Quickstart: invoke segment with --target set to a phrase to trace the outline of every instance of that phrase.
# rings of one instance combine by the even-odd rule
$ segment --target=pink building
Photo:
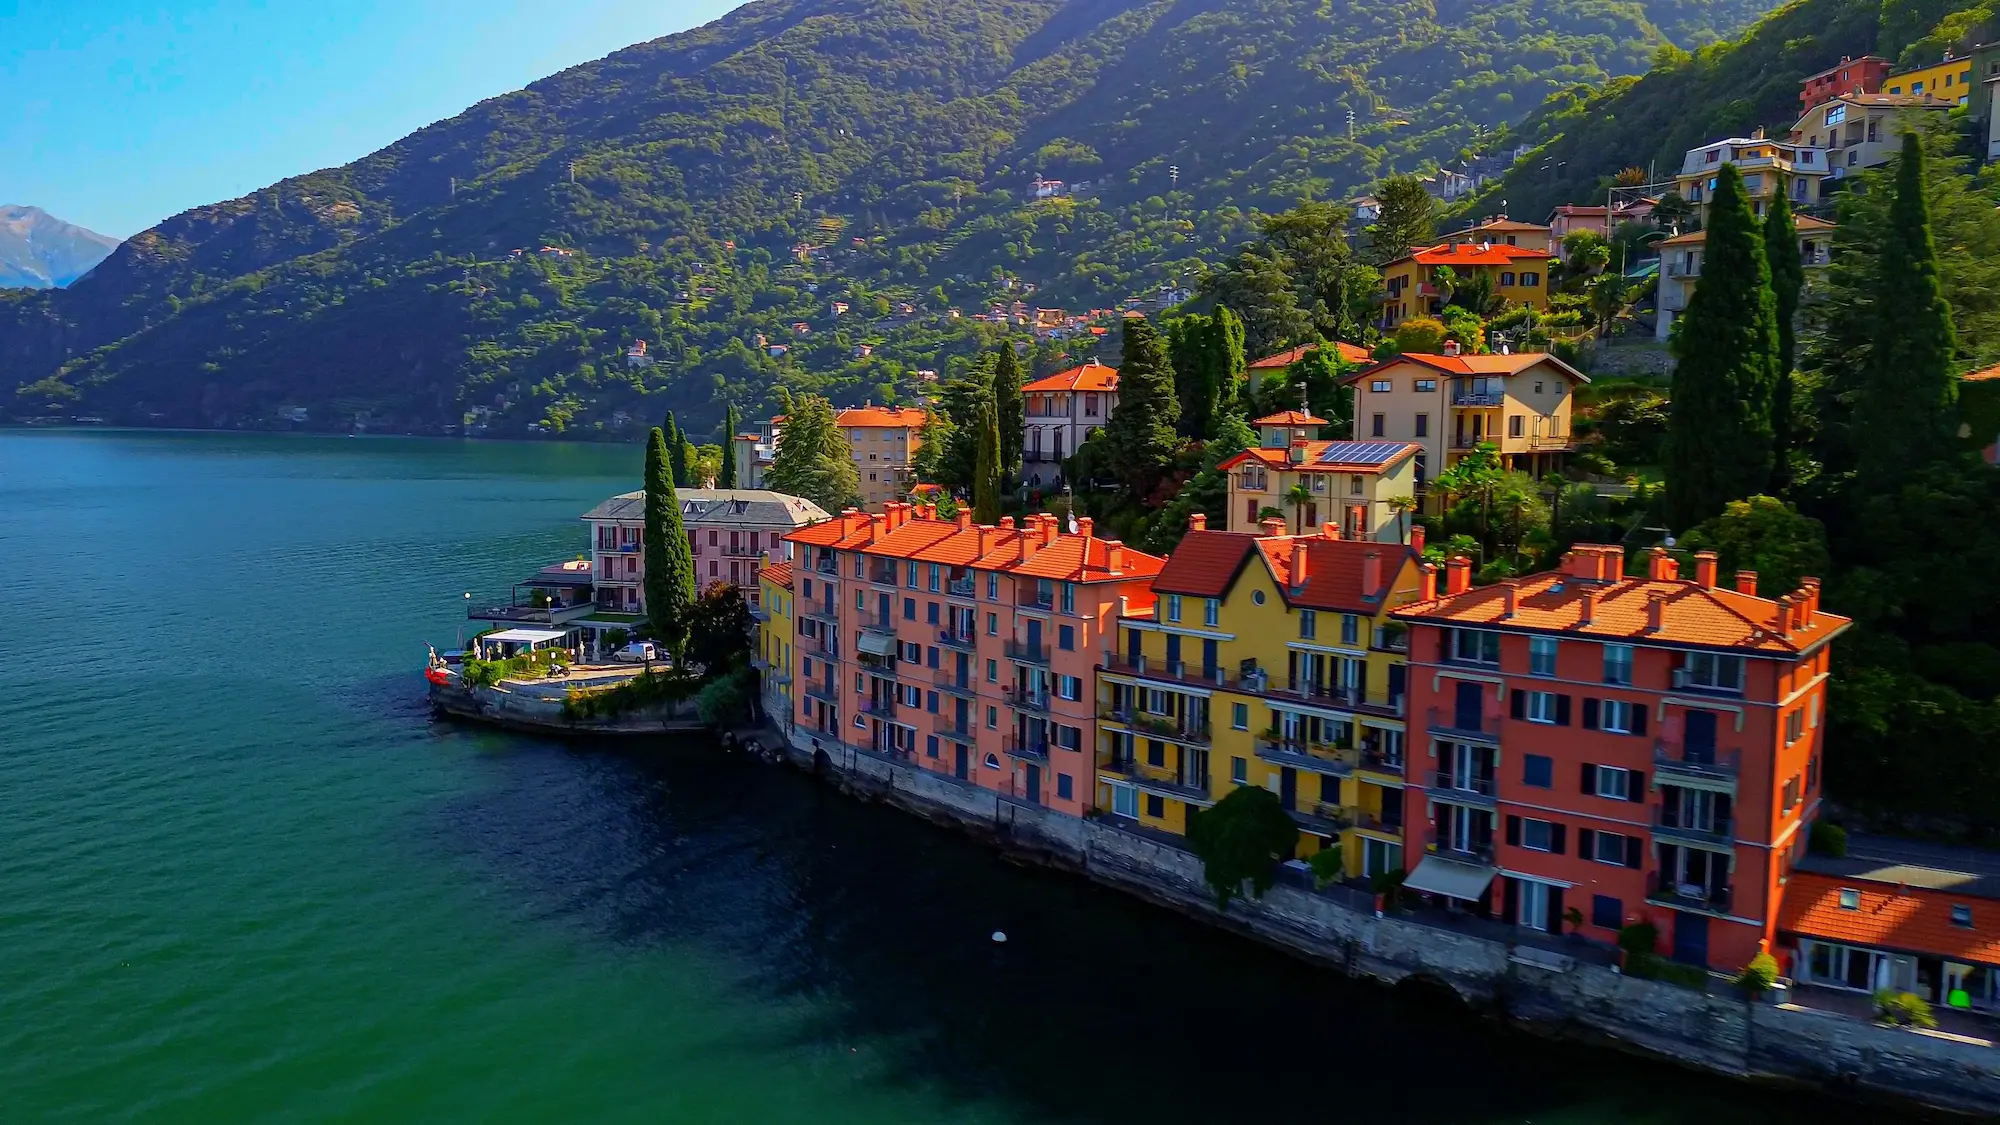
[[[1010,517],[996,527],[936,519],[930,509],[894,502],[883,515],[854,511],[786,536],[796,549],[793,571],[795,739],[833,753],[844,747],[893,758],[1025,803],[1080,817],[1093,802],[1095,769],[1094,654],[1113,644],[1120,614],[1148,611],[1151,581],[1165,561],[1094,536],[1090,519],[1079,520],[1076,534],[1063,534],[1053,516],[1029,515],[1018,528]]]
[[[722,580],[740,588],[753,606],[759,601],[757,573],[765,553],[784,558],[784,536],[800,527],[829,518],[823,509],[807,499],[764,490],[678,489],[682,520],[691,540],[698,587]],[[591,525],[592,571],[595,577],[597,605],[603,610],[625,614],[643,614],[643,558],[644,492],[634,491],[611,498],[581,517]]]

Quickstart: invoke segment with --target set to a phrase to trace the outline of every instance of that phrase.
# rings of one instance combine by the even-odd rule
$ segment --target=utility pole
[[[576,181],[576,162],[573,160],[567,162],[567,170],[568,182],[574,184]]]
[[[1180,171],[1177,165],[1170,165],[1169,171],[1170,177],[1170,190],[1177,190],[1177,185]]]
[[[1346,111],[1346,130],[1348,138],[1351,139],[1355,136],[1357,116],[1354,110],[1350,109]]]

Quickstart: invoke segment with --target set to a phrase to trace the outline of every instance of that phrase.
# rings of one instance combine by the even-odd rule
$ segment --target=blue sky
[[[0,202],[37,205],[62,219],[124,238],[186,208],[239,196],[290,175],[346,163],[481,100],[622,47],[709,22],[741,0],[143,0],[0,0]]]

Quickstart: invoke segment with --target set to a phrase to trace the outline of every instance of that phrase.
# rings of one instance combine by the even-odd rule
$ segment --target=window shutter
[[[1594,730],[1599,729],[1599,699],[1587,697],[1582,700],[1582,710],[1581,725],[1583,729]]]
[[[1643,802],[1645,798],[1645,772],[1641,770],[1633,770],[1628,773],[1626,799],[1631,802]]]
[[[1560,823],[1551,823],[1551,853],[1556,854],[1566,854],[1566,826]]]
[[[1569,726],[1571,722],[1571,697],[1566,694],[1556,695],[1556,724],[1562,726]]]
[[[1596,765],[1591,763],[1584,763],[1581,767],[1581,791],[1586,795],[1594,795],[1597,789]]]
[[[1642,855],[1643,845],[1641,838],[1637,836],[1627,836],[1625,840],[1625,866],[1632,869],[1640,869],[1643,859]]]
[[[1592,829],[1586,828],[1579,828],[1578,839],[1578,857],[1586,860],[1595,858],[1594,847],[1594,833]]]
[[[1510,692],[1510,714],[1513,719],[1520,720],[1525,718],[1525,707],[1526,693],[1519,690]]]
[[[1634,704],[1632,708],[1631,733],[1636,736],[1644,736],[1647,731],[1647,715],[1648,707],[1643,701]]]
[[[1521,817],[1514,815],[1510,815],[1506,817],[1505,836],[1506,843],[1511,846],[1519,846],[1521,838]]]

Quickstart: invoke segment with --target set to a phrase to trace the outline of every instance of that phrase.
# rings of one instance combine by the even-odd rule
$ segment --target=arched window
[[[997,756],[989,752],[986,756],[984,762],[986,768],[996,770],[1000,768]]]

